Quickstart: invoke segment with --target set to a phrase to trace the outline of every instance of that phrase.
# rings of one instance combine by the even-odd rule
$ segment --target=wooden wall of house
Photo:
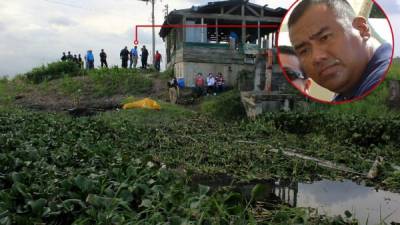
[[[244,64],[244,55],[235,50],[227,48],[211,48],[193,47],[189,47],[185,46],[183,50],[183,60],[186,62],[210,63],[231,64]]]
[[[190,46],[190,44],[185,43],[185,45],[183,48],[179,48],[172,54],[171,59],[171,66],[175,63],[184,62],[209,63],[230,64],[244,64],[244,54],[238,51],[221,46],[215,45],[213,48],[213,45],[206,45],[209,47],[200,46],[194,45],[196,46]]]

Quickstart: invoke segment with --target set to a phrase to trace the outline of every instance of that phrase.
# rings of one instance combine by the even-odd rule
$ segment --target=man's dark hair
[[[352,22],[356,15],[353,8],[352,7],[346,0],[302,0],[294,9],[291,14],[288,21],[288,26],[289,28],[297,22],[311,6],[317,5],[319,4],[323,4],[325,5],[330,9],[340,18],[344,19],[345,24],[350,25],[352,24]]]

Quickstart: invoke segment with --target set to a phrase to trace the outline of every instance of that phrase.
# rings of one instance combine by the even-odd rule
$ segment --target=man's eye
[[[308,48],[302,48],[304,49],[299,50],[299,55],[301,56],[307,54],[309,52]]]
[[[329,35],[327,34],[325,35],[323,35],[320,39],[321,41],[325,41],[329,39]]]

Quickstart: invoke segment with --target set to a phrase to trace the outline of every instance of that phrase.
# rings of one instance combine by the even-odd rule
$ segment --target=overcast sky
[[[95,66],[99,65],[98,54],[103,47],[107,53],[109,64],[120,64],[119,53],[124,46],[133,47],[134,27],[138,24],[151,24],[151,5],[138,0],[5,0],[0,0],[0,76],[12,76],[18,73],[24,73],[37,66],[59,60],[63,51],[70,51],[74,54],[85,54],[86,50],[93,49],[95,56]],[[212,0],[176,0],[172,1],[156,0],[156,24],[162,24],[164,17],[164,8],[167,3],[170,10],[188,8],[194,5],[203,5]],[[400,0],[377,0],[388,15],[393,27],[395,36],[395,43],[400,43]],[[268,4],[272,8],[280,7],[288,8],[294,0],[250,0],[250,2],[262,5]],[[151,28],[141,28],[139,32],[140,46],[144,44],[151,50]],[[165,50],[163,41],[158,36],[159,29],[156,29],[156,48],[164,54]],[[395,45],[395,55],[400,56],[399,47]]]

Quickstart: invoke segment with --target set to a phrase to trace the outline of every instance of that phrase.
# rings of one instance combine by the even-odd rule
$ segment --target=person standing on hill
[[[168,80],[169,96],[171,104],[175,104],[177,103],[177,99],[179,90],[178,87],[178,83],[176,77],[174,76],[169,82]]]
[[[125,46],[125,48],[121,50],[120,55],[121,61],[122,59],[122,68],[125,68],[126,69],[128,65],[129,53],[130,55],[129,49],[128,51],[127,46]]]
[[[137,46],[133,46],[135,47],[131,49],[130,56],[130,67],[131,69],[133,64],[133,68],[136,68],[137,64],[138,57]]]
[[[149,56],[148,50],[147,50],[145,45],[143,45],[141,57],[142,65],[142,69],[146,69],[147,68],[147,64],[148,54]]]
[[[63,62],[67,60],[67,57],[65,52],[63,52],[63,54],[61,58],[61,62],[62,60]]]
[[[73,62],[76,63],[78,63],[78,59],[76,54],[74,54],[73,58]]]
[[[88,50],[86,58],[87,60],[88,68],[89,70],[94,69],[94,56],[92,50]]]
[[[155,65],[154,65],[157,71],[159,72],[160,70],[160,64],[162,60],[162,58],[161,54],[157,51],[156,52],[154,61],[155,63]]]
[[[82,70],[83,68],[83,61],[81,57],[81,54],[78,54],[78,60],[79,66]]]
[[[104,51],[104,49],[101,49],[100,58],[101,63],[101,67],[102,69],[105,65],[105,68],[108,68],[107,59],[107,55]]]
[[[68,61],[73,61],[73,57],[70,51],[68,51],[67,60]]]
[[[73,61],[79,68],[80,66],[79,60],[76,54],[74,54]]]

